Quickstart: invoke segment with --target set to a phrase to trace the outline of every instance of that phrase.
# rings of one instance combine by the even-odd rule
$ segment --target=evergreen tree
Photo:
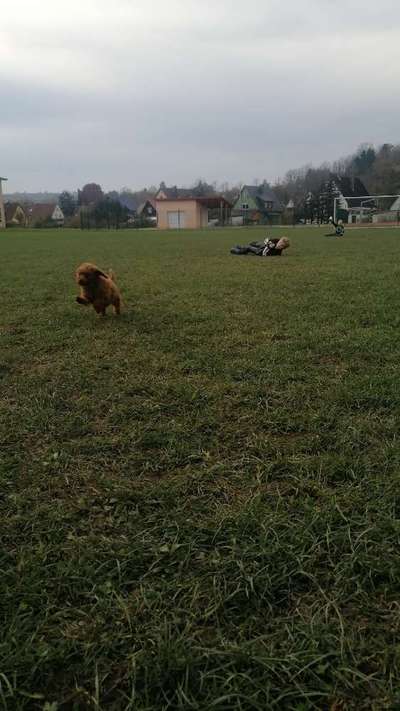
[[[67,191],[63,191],[59,196],[58,201],[61,209],[66,217],[71,217],[75,212],[77,205],[75,198],[73,194]]]

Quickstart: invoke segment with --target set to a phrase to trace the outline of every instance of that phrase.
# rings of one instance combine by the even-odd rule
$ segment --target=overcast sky
[[[5,191],[74,189],[89,181],[99,182],[105,189],[136,188],[165,180],[167,184],[189,185],[199,176],[210,181],[251,182],[255,177],[273,180],[290,168],[334,159],[353,151],[361,142],[400,142],[400,1],[396,0],[309,0],[286,2],[278,0],[48,0],[0,0],[0,174],[10,177]]]

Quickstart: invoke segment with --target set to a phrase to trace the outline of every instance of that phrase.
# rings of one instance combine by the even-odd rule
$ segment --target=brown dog
[[[99,269],[96,265],[89,263],[82,263],[76,271],[75,279],[80,288],[80,295],[75,299],[79,304],[86,305],[92,304],[96,312],[105,316],[106,310],[108,306],[112,305],[116,314],[119,315],[121,307],[121,296],[118,288],[114,282],[114,274],[110,271],[108,275]]]

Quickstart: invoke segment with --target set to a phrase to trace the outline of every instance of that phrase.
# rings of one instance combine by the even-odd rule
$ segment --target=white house
[[[391,206],[390,210],[392,211],[396,211],[396,212],[400,211],[400,196],[398,196],[395,200]]]

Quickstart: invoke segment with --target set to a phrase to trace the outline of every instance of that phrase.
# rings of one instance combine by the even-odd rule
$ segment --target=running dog
[[[112,305],[114,309],[115,314],[119,316],[121,309],[121,296],[119,290],[114,281],[115,277],[111,270],[107,275],[95,265],[90,263],[83,263],[77,269],[75,275],[75,279],[80,288],[80,294],[76,297],[76,301],[82,305],[92,305],[97,313],[105,316],[106,310],[108,306]]]

